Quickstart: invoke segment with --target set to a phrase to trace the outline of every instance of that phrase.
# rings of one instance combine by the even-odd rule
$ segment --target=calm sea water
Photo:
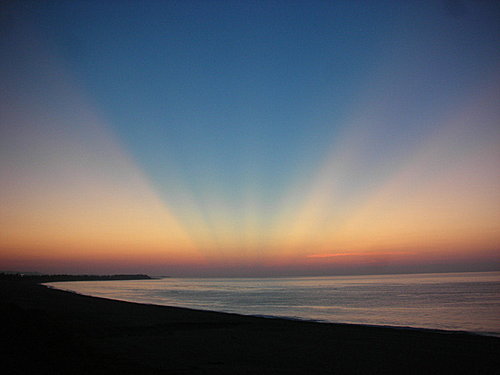
[[[196,279],[178,278],[132,281],[109,281],[48,283],[53,287],[89,295],[128,301],[253,315],[282,317],[320,321],[467,331],[500,336],[500,272],[421,274],[403,275],[281,278],[246,278]]]

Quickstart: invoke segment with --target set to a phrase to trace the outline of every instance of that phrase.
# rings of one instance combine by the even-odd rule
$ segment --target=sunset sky
[[[500,270],[500,2],[490,1],[99,1],[9,1],[0,7],[0,270],[34,271],[54,273],[140,273],[181,276],[254,276]]]

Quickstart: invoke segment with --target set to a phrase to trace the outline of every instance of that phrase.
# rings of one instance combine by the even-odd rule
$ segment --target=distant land
[[[127,274],[105,275],[90,275],[86,274],[82,275],[56,274],[43,274],[35,272],[24,273],[8,271],[6,272],[0,272],[0,280],[22,280],[39,283],[65,281],[91,281],[114,280],[148,280],[153,278],[144,274]]]
[[[2,270],[1,269],[0,274],[15,275],[44,275],[43,273],[39,272],[28,272],[12,271],[8,271]]]

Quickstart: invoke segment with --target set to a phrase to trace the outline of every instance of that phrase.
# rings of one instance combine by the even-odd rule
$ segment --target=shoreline
[[[54,287],[48,283],[39,283],[39,285],[44,286],[50,289],[58,290],[77,295],[107,300],[111,301],[124,302],[142,305],[183,309],[202,312],[226,314],[235,315],[243,317],[250,317],[274,320],[282,320],[296,322],[300,322],[320,324],[327,324],[353,326],[383,328],[399,330],[420,331],[432,333],[449,334],[458,334],[473,335],[489,337],[500,337],[500,333],[477,332],[462,330],[447,330],[443,329],[419,327],[405,326],[397,326],[377,324],[353,323],[337,322],[331,321],[310,319],[297,317],[285,316],[254,314],[246,314],[234,312],[221,311],[206,309],[195,309],[188,307],[139,302],[121,299],[106,297],[95,296],[88,294],[81,293],[68,289]]]
[[[302,318],[298,317],[276,316],[271,315],[245,314],[241,314],[235,313],[238,315],[256,317],[267,319],[281,319],[290,321],[305,322],[324,324],[344,325],[351,326],[383,328],[398,330],[419,331],[443,334],[464,334],[500,338],[500,333],[491,332],[487,332],[459,330],[448,330],[444,329],[406,326],[387,325],[379,324],[355,323],[339,322],[320,320]],[[201,311],[220,312],[213,310],[198,310]],[[120,300],[109,298],[107,299],[120,301]],[[156,305],[159,306],[166,306],[164,305]],[[73,293],[80,294],[75,292]],[[225,312],[219,311],[223,313]]]
[[[421,331],[433,333],[450,334],[467,334],[488,337],[500,338],[500,332],[492,331],[476,331],[464,329],[451,329],[435,327],[428,327],[405,325],[397,325],[357,322],[337,321],[317,319],[297,316],[293,316],[251,313],[247,313],[243,312],[218,310],[208,308],[193,308],[188,306],[164,304],[131,299],[126,299],[114,298],[111,296],[103,296],[80,293],[80,292],[55,285],[49,285],[53,283],[62,285],[66,282],[81,281],[98,281],[107,280],[101,278],[93,280],[85,279],[79,280],[76,276],[75,279],[43,282],[38,283],[47,287],[68,292],[91,297],[108,299],[114,301],[128,302],[141,304],[185,309],[189,309],[197,311],[219,313],[234,314],[249,317],[255,317],[269,319],[281,319],[289,321],[306,322],[322,324],[347,325],[369,327],[394,329],[398,330]],[[135,279],[127,278],[122,280],[157,280],[156,278],[148,276],[148,279],[142,278]]]
[[[251,316],[127,302],[78,294],[28,282],[0,281],[1,306],[4,318],[2,323],[3,337],[8,337],[11,343],[6,357],[19,374],[30,373],[33,367],[40,373],[99,373],[148,374],[275,374],[428,373],[448,372],[455,373],[493,373],[500,367],[500,339],[461,331],[438,331],[345,324],[323,323]]]

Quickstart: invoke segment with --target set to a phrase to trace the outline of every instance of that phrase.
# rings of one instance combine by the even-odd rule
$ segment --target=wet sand
[[[440,331],[413,330],[340,324],[329,324],[251,317],[238,315],[132,303],[85,296],[53,289],[31,282],[1,280],[0,285],[1,336],[8,348],[2,355],[2,369],[9,369],[8,374],[261,374],[426,374],[436,373],[493,374],[500,368],[500,338]]]

